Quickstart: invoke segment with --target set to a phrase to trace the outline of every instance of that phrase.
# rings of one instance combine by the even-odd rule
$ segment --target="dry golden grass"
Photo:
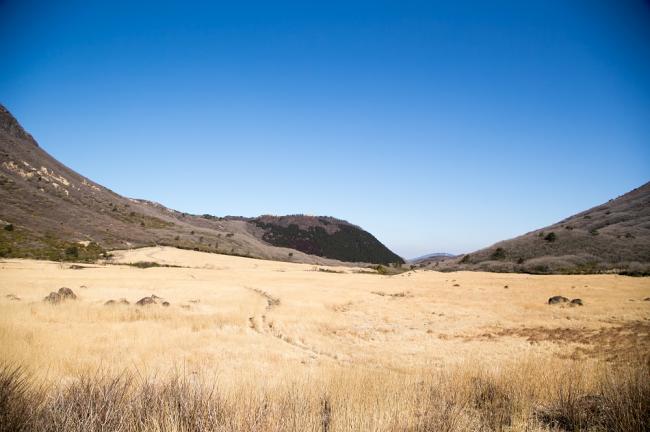
[[[586,276],[534,276],[518,274],[410,272],[392,276],[363,273],[354,268],[336,268],[336,273],[314,270],[314,266],[255,260],[163,248],[150,248],[118,253],[119,262],[153,261],[174,266],[143,269],[120,265],[93,265],[81,270],[46,262],[11,260],[0,263],[0,362],[6,365],[0,381],[6,390],[23,375],[27,390],[13,392],[11,410],[20,410],[21,393],[35,414],[25,430],[327,430],[332,431],[455,430],[606,430],[627,424],[618,430],[639,430],[641,409],[648,408],[648,359],[650,340],[650,286],[649,279],[608,275]],[[56,305],[41,302],[48,293],[63,286],[71,287],[80,299]],[[548,306],[545,300],[554,295],[584,299],[584,307]],[[134,306],[136,300],[154,294],[170,302],[171,306]],[[126,298],[131,305],[103,305],[108,300]],[[21,374],[11,375],[11,366],[21,366]]]

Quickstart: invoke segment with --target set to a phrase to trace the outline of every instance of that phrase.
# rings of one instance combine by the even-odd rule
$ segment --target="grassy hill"
[[[390,250],[369,233],[356,226],[345,221],[329,217],[319,217],[299,215],[278,217],[272,216],[264,216],[251,220],[254,224],[263,230],[262,238],[267,242],[276,246],[292,248],[309,254],[347,261],[358,261],[382,264],[398,263],[403,264],[404,260]]]
[[[334,231],[305,228],[283,230],[283,236],[272,235],[271,231],[279,232],[282,226],[271,224],[265,227],[258,225],[264,218],[255,220],[239,217],[218,217],[207,215],[193,215],[173,210],[155,202],[124,197],[81,175],[62,164],[48,154],[4,107],[0,105],[0,227],[0,257],[24,257],[55,260],[91,261],[106,255],[109,250],[155,245],[165,245],[200,251],[278,260],[319,264],[335,264],[341,261],[376,263],[393,262],[402,260],[377,241],[372,235],[355,226],[339,221],[335,225],[342,227]],[[304,247],[303,238],[309,238],[310,247]],[[297,226],[302,228],[306,224],[301,222]]]
[[[422,267],[440,270],[480,270],[504,272],[551,273],[585,273],[616,272],[639,275],[650,274],[650,182],[608,202],[567,218],[555,224],[533,231],[512,239],[499,242],[487,248],[462,256],[437,263],[427,261],[419,262]]]

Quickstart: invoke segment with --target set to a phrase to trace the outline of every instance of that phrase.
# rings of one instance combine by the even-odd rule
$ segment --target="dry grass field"
[[[610,275],[576,276],[541,276],[469,272],[443,273],[418,270],[385,277],[365,268],[328,267],[267,261],[165,248],[146,248],[116,253],[112,263],[72,265],[28,260],[0,261],[0,430],[157,430],[161,431],[238,430],[383,431],[546,430],[648,430],[650,401],[650,300],[650,279]],[[70,287],[79,298],[56,304],[45,303],[42,298],[62,287]],[[582,299],[585,306],[547,305],[548,298],[555,295]],[[158,303],[140,307],[134,302],[152,294]],[[138,268],[127,263],[154,262],[168,267]],[[125,299],[130,303],[105,305],[107,301]]]

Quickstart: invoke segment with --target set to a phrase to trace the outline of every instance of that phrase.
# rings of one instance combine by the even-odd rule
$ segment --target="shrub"
[[[70,246],[65,249],[65,253],[66,257],[71,258],[75,258],[79,256],[79,250],[77,246]]]
[[[4,230],[7,231],[14,231],[14,227],[13,224],[8,224],[4,226]]]
[[[492,253],[491,258],[491,259],[496,260],[501,260],[505,259],[506,255],[505,249],[501,247],[499,247]]]
[[[144,261],[137,261],[139,262],[127,263],[125,264],[127,265],[143,269],[162,267],[167,268],[180,268],[180,266],[167,264],[161,264],[156,262]]]
[[[387,274],[387,270],[384,266],[380,265],[376,265],[378,266],[374,267],[377,272],[378,273],[382,275],[386,275]]]
[[[547,242],[553,242],[557,239],[557,235],[553,232],[549,232],[544,238]]]

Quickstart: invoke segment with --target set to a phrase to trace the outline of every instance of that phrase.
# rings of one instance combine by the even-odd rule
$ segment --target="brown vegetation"
[[[314,265],[281,263],[163,248],[116,252],[113,265],[89,265],[82,271],[70,270],[67,264],[11,259],[0,262],[0,364],[5,364],[0,411],[3,430],[148,431],[287,431],[566,431],[642,430],[647,410],[648,356],[650,344],[648,279],[608,275],[582,276],[541,276],[468,272],[448,273],[413,271],[393,275],[359,274],[360,268],[340,268],[340,273],[314,271]],[[41,301],[46,293],[65,285],[83,295],[53,307]],[[585,300],[583,307],[570,307],[570,302],[549,306],[548,298],[557,295]],[[118,262],[154,261],[161,265],[144,270]],[[133,303],[146,296],[158,304],[142,308]]]
[[[100,371],[79,375],[68,381],[46,386],[25,369],[7,364],[0,366],[0,431],[273,431],[517,431],[603,431],[646,432],[650,419],[650,369],[647,362],[630,361],[620,365],[598,364],[589,368],[576,368],[570,362],[562,365],[532,359],[503,365],[500,370],[466,365],[442,372],[420,371],[412,376],[382,371],[332,371],[316,377],[288,377],[283,384],[233,387],[222,386],[218,380],[178,372],[166,377],[144,377],[127,373],[114,375]]]

